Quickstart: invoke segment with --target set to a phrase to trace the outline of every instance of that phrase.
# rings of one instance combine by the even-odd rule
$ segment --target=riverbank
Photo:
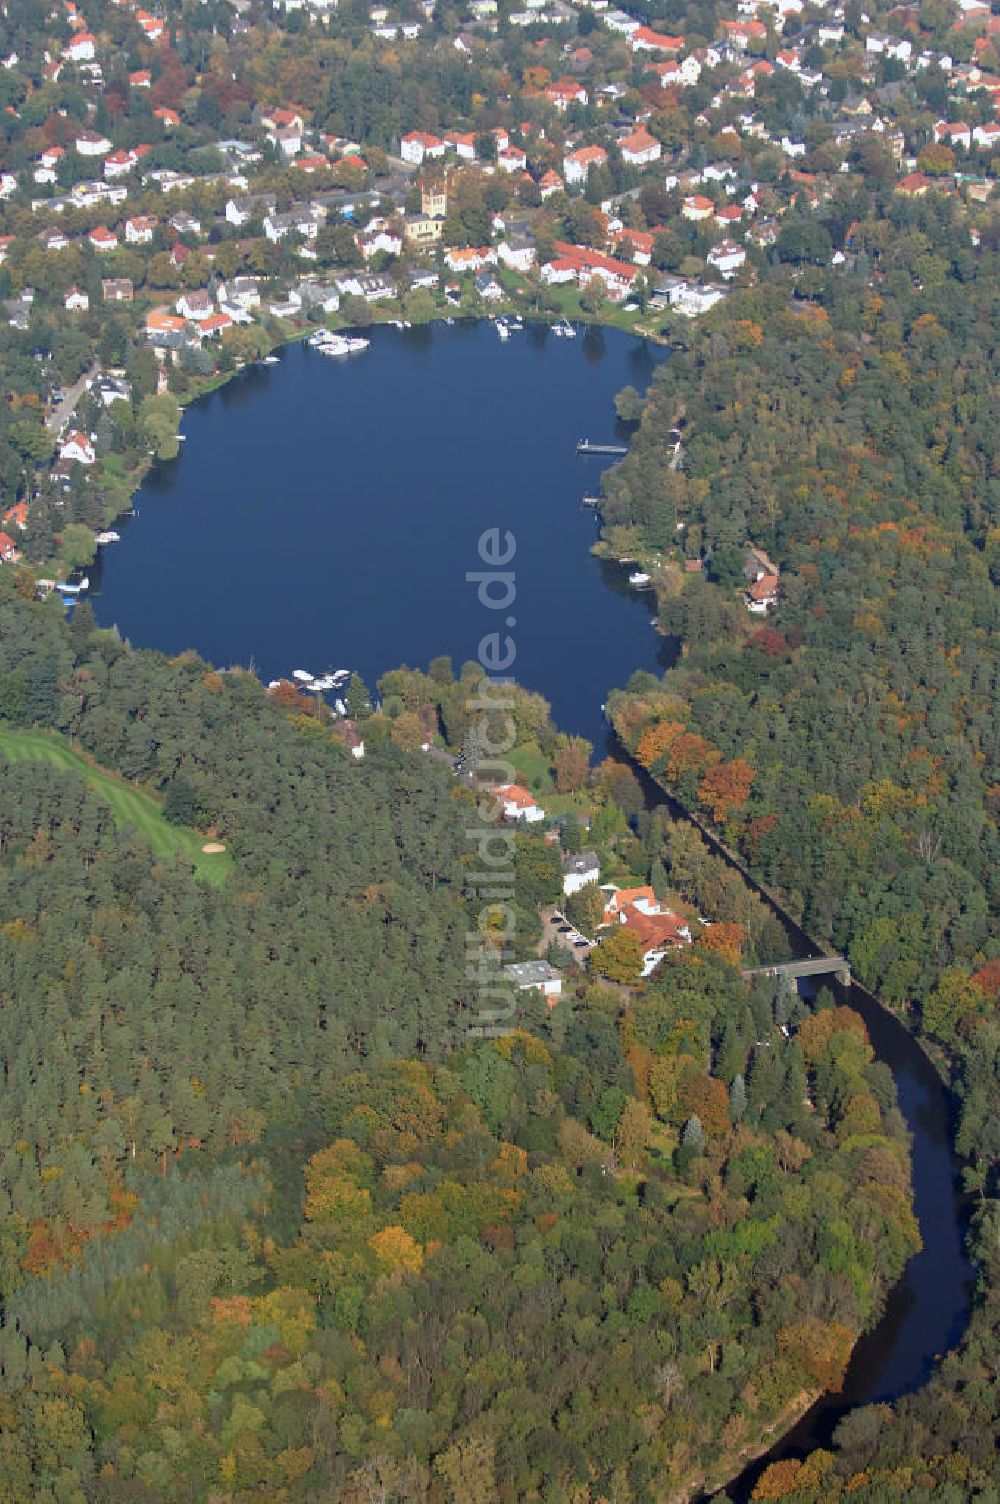
[[[841,1391],[823,1393],[790,1422],[777,1440],[771,1439],[746,1459],[749,1465],[711,1485],[696,1500],[702,1504],[723,1487],[738,1504],[746,1504],[761,1473],[772,1463],[829,1446],[838,1421],[849,1411],[863,1404],[890,1403],[923,1386],[944,1354],[963,1342],[969,1326],[974,1278],[967,1243],[968,1226],[967,1199],[961,1187],[961,1161],[954,1146],[956,1104],[944,1059],[938,1059],[914,1033],[911,1018],[900,1016],[854,980],[845,997],[863,1019],[876,1054],[891,1068],[911,1141],[911,1184],[923,1245],[888,1294],[878,1321],[855,1342]],[[710,826],[678,801],[672,792],[631,754],[616,732],[615,743],[653,803],[664,803],[674,817],[690,821],[713,853],[727,862],[772,910],[794,942],[815,954],[829,954],[786,908],[780,895],[769,890]]]

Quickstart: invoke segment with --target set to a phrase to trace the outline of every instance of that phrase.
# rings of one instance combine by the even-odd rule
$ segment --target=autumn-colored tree
[[[848,1100],[837,1128],[838,1137],[842,1142],[852,1136],[877,1134],[881,1127],[881,1113],[877,1102],[869,1093],[857,1093]]]
[[[353,1177],[363,1170],[363,1157],[357,1145],[352,1140],[340,1139],[312,1156],[306,1164],[304,1173],[307,1191],[304,1214],[308,1221],[321,1222],[355,1223],[366,1217],[370,1210],[370,1192],[357,1184]]]
[[[637,981],[641,974],[643,963],[643,945],[637,936],[625,925],[617,925],[590,954],[589,970],[614,982],[626,984]]]
[[[570,737],[563,746],[557,750],[553,759],[553,765],[557,790],[561,792],[571,792],[580,789],[586,781],[589,771],[591,746],[584,738]]]
[[[803,1465],[799,1459],[788,1458],[769,1465],[763,1473],[754,1488],[751,1496],[753,1500],[770,1501],[783,1499],[796,1491],[798,1478]]]
[[[668,721],[655,725],[649,726],[641,735],[638,742],[636,752],[637,759],[648,769],[653,769],[660,760],[669,750],[678,737],[685,729],[683,723],[675,721]]]
[[[833,1035],[839,1032],[849,1030],[857,1034],[864,1043],[868,1043],[867,1031],[863,1019],[854,1011],[843,1004],[831,1009],[824,1009],[803,1020],[798,1032],[798,1039],[807,1065],[815,1065],[826,1053]]]
[[[738,967],[746,941],[746,932],[743,925],[727,921],[720,921],[707,927],[696,940],[695,945],[698,950],[708,951],[722,957],[733,965]]]
[[[984,1012],[982,990],[960,967],[948,967],[942,973],[936,986],[927,998],[923,1008],[922,1021],[925,1030],[946,1043],[954,1039],[957,1025],[962,1018]]]
[[[854,1335],[849,1328],[839,1322],[825,1322],[816,1317],[806,1316],[796,1323],[783,1327],[778,1334],[778,1348],[825,1390],[838,1389],[842,1382],[854,1341]]]
[[[755,771],[745,759],[738,758],[728,762],[722,762],[707,771],[699,784],[698,795],[700,802],[706,806],[717,823],[722,823],[733,811],[744,804],[749,796]]]
[[[401,1272],[419,1273],[424,1264],[424,1253],[419,1243],[400,1225],[389,1225],[370,1237],[368,1241],[381,1267],[391,1273]]]
[[[699,1119],[706,1134],[710,1136],[721,1136],[729,1131],[729,1094],[722,1082],[695,1069],[690,1069],[682,1075],[679,1094],[683,1115],[686,1119],[695,1116]]]
[[[677,780],[688,772],[698,773],[708,769],[721,758],[721,754],[718,748],[705,738],[694,732],[682,731],[680,735],[674,740],[668,752],[666,769],[668,777],[672,780]]]
[[[649,1114],[644,1105],[633,1097],[629,1097],[624,1106],[615,1134],[615,1146],[622,1162],[628,1169],[637,1169],[641,1163],[650,1138],[652,1125]]]
[[[980,990],[986,998],[995,1000],[1000,994],[1000,959],[995,959],[988,962],[973,974],[971,980]]]
[[[919,170],[931,176],[943,176],[952,173],[954,169],[955,155],[953,149],[940,142],[930,142],[922,150],[917,159],[917,163]]]

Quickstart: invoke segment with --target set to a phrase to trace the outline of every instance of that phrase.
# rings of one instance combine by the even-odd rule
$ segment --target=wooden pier
[[[627,446],[622,445],[594,442],[587,439],[582,439],[577,442],[576,451],[577,455],[600,455],[625,456],[628,452]]]

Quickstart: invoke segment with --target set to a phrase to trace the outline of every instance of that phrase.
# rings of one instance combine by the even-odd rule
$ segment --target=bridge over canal
[[[785,962],[743,970],[742,974],[746,979],[759,976],[770,977],[779,977],[786,976],[796,980],[802,977],[818,976],[832,974],[838,982],[845,986],[851,986],[851,968],[849,960],[842,956],[825,956]]]

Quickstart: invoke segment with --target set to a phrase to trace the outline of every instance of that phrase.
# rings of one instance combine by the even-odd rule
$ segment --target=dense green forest
[[[73,619],[0,586],[0,715],[6,728],[58,729],[106,771],[138,783],[167,816],[224,840],[233,865],[221,886],[118,821],[100,781],[45,761],[0,762],[0,1054],[5,1086],[0,1113],[0,1500],[223,1500],[649,1499],[704,1478],[724,1478],[773,1426],[840,1378],[855,1336],[878,1316],[885,1291],[919,1242],[910,1206],[907,1139],[888,1070],[874,1061],[861,1019],[824,998],[815,1010],[766,983],[751,989],[726,956],[696,947],[631,996],[584,977],[551,1012],[542,998],[524,1003],[514,1035],[471,1043],[462,838],[472,796],[439,764],[381,737],[359,765],[323,724],[273,702],[251,676],[128,649],[81,609]],[[519,900],[530,903],[537,858],[528,857]]]
[[[974,1202],[971,1235],[983,1282],[971,1333],[923,1393],[889,1410],[862,1411],[841,1427],[837,1454],[815,1460],[800,1477],[791,1463],[761,1485],[761,1497],[832,1501],[847,1487],[857,1499],[994,1498],[1000,1394],[996,1382],[997,1219],[998,939],[997,569],[1000,431],[995,364],[1000,311],[996,238],[986,238],[974,262],[952,206],[944,200],[870,211],[853,229],[854,268],[811,278],[808,297],[766,288],[734,297],[659,372],[628,459],[608,478],[605,520],[609,540],[638,539],[654,558],[679,536],[682,556],[658,571],[660,620],[686,644],[678,665],[659,680],[641,674],[613,701],[616,726],[639,759],[688,806],[707,819],[820,939],[849,953],[857,975],[918,1032],[948,1075],[959,1102],[958,1140]],[[748,544],[763,548],[780,570],[779,601],[764,621],[747,612],[745,560]],[[668,429],[683,423],[683,461],[676,466]]]

